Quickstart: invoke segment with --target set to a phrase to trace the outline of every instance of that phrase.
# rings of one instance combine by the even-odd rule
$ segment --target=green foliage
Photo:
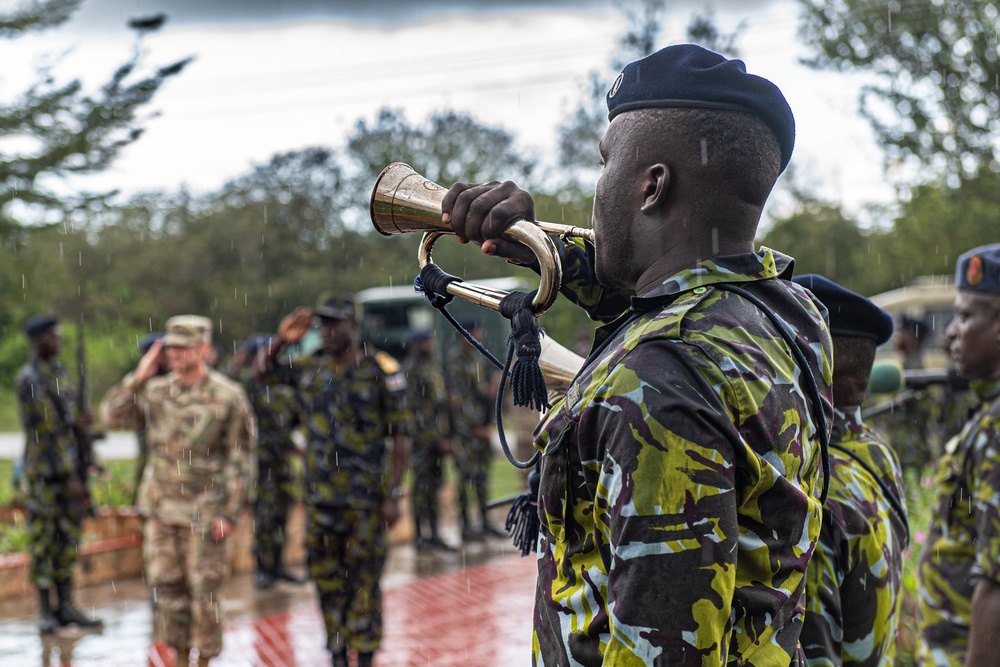
[[[937,499],[932,477],[926,476],[919,478],[914,474],[908,474],[906,480],[906,499],[910,530],[910,545],[905,555],[902,585],[900,593],[900,617],[897,644],[896,665],[908,667],[916,664],[914,656],[918,627],[917,608],[919,591],[918,574],[919,560],[929,525],[931,514],[935,508]]]
[[[802,8],[800,29],[801,41],[813,50],[806,64],[843,71],[858,70],[874,75],[876,82],[865,87],[861,96],[861,112],[870,121],[883,146],[888,164],[916,167],[917,178],[976,175],[983,166],[998,170],[996,134],[1000,131],[1000,102],[995,85],[1000,73],[997,33],[1000,28],[998,5],[990,0],[921,0],[902,2],[895,0],[799,0]]]
[[[131,507],[135,491],[135,459],[107,461],[103,465],[103,469],[99,474],[90,476],[90,486],[95,505],[99,507]]]

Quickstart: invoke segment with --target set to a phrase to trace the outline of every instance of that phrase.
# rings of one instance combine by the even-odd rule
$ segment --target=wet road
[[[462,552],[418,554],[409,544],[392,548],[383,582],[385,593],[385,638],[375,662],[379,667],[455,666],[468,665],[506,667],[530,664],[531,614],[534,590],[535,558],[522,558],[505,540],[496,539],[485,543],[474,543]],[[173,667],[173,658],[163,647],[150,645],[151,613],[147,589],[140,580],[128,580],[83,589],[77,593],[78,607],[105,620],[105,629],[99,634],[66,629],[42,639],[36,630],[36,604],[33,596],[0,603],[0,666],[43,665],[85,667],[137,666]],[[312,667],[329,665],[324,631],[312,586],[283,584],[265,592],[254,589],[250,575],[238,575],[227,581],[223,606],[227,618],[223,653],[212,666]]]

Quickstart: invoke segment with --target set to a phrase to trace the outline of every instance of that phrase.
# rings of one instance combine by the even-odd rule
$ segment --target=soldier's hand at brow
[[[83,428],[89,428],[95,423],[95,416],[93,410],[88,408],[81,411],[77,416],[76,423]]]
[[[310,309],[303,307],[299,307],[282,319],[277,331],[279,339],[283,342],[293,343],[301,340],[312,326],[313,314]]]
[[[136,368],[135,375],[135,380],[141,385],[156,375],[159,367],[159,362],[163,349],[163,341],[159,340],[153,344],[140,360]]]
[[[380,514],[382,521],[386,529],[391,528],[400,517],[400,513],[398,501],[390,497],[386,497],[382,502]]]

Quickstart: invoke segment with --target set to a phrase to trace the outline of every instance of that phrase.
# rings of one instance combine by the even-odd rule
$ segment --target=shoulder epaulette
[[[389,354],[383,351],[380,351],[375,353],[374,357],[381,370],[388,375],[392,375],[400,372],[401,367],[398,361]]]

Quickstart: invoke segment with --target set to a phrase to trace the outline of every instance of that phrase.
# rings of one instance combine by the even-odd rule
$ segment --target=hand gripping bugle
[[[384,235],[419,232],[424,234],[418,253],[418,262],[421,269],[432,262],[432,246],[440,236],[453,233],[450,226],[442,222],[442,200],[448,190],[419,174],[408,165],[397,162],[389,165],[379,175],[372,192],[370,206],[371,219],[376,230]],[[554,302],[561,284],[561,264],[549,235],[584,238],[594,241],[593,230],[584,228],[545,222],[533,222],[521,220],[510,225],[505,232],[509,237],[526,245],[536,257],[539,263],[541,277],[538,292],[532,304],[532,310],[537,316],[548,309]],[[468,283],[456,282],[447,286],[449,293],[468,302],[497,311],[505,292]]]

